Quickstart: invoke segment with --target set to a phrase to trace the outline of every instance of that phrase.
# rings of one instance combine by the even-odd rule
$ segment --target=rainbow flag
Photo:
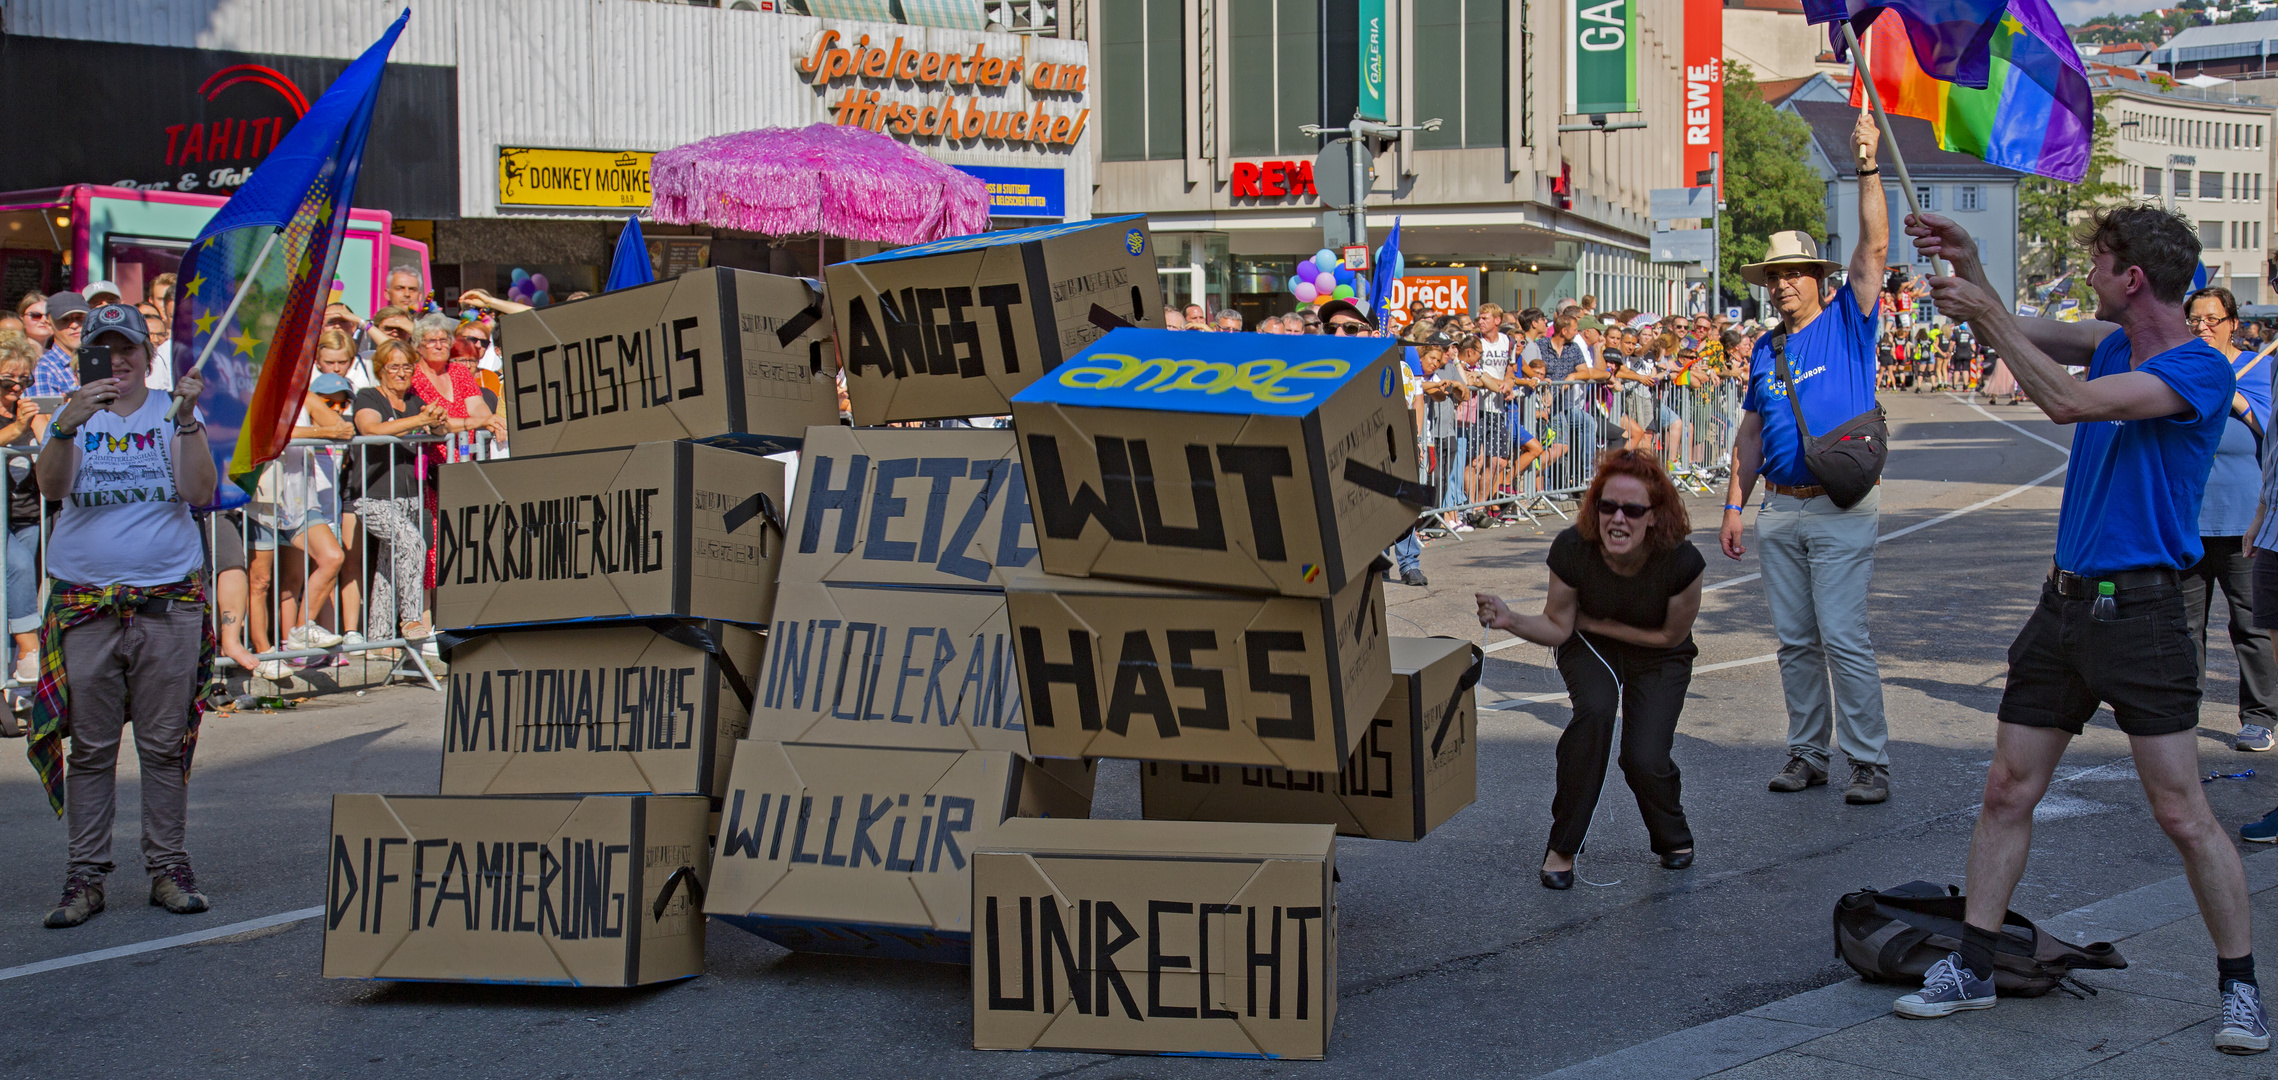
[[[1980,90],[1932,78],[1917,62],[1905,28],[1895,12],[1884,11],[1861,42],[1886,112],[1929,120],[1943,149],[1970,155],[2005,168],[2077,184],[2084,178],[2090,159],[2094,101],[2081,59],[2046,0],[2011,0],[1990,41],[1989,84]],[[1851,96],[1854,107],[1867,104],[1865,82],[1855,73]]]
[[[409,18],[406,9],[375,44],[349,65],[206,226],[186,253],[179,269],[184,300],[175,313],[173,364],[178,375],[203,364],[204,389],[199,402],[219,469],[234,483],[218,488],[215,509],[246,504],[262,467],[285,449],[304,400],[323,303],[328,299],[385,60]]]

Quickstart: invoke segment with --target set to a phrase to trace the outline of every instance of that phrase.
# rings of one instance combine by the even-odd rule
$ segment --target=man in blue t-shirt
[[[2191,223],[2153,205],[2099,211],[2090,224],[2088,284],[2098,297],[2096,319],[2071,323],[2016,317],[1988,284],[1974,242],[1963,228],[1937,215],[1909,216],[1907,230],[1921,255],[1951,260],[1956,276],[1930,279],[1938,310],[1964,320],[2005,359],[2032,403],[2057,423],[2075,425],[2052,570],[2030,619],[2012,647],[1995,748],[1968,860],[1966,923],[1961,951],[1933,966],[1921,992],[1897,1000],[1899,1014],[1927,1018],[1994,1005],[1993,954],[2012,893],[2023,875],[2031,843],[2033,815],[2069,742],[2103,703],[2111,706],[2157,820],[2180,851],[2216,953],[2223,1012],[2212,1041],[2229,1053],[2261,1053],[2270,1042],[2252,961],[2249,898],[2239,855],[2214,817],[2201,788],[2197,728],[2202,689],[2178,576],[2203,556],[2199,525],[2203,490],[2228,417],[2235,379],[2226,358],[2187,328],[2183,305],[2202,251]],[[2088,367],[2086,380],[2069,376],[2066,365]]]
[[[1887,726],[1878,668],[1866,618],[1879,516],[1879,490],[1846,508],[1836,504],[1804,462],[1805,440],[1788,397],[1790,381],[1811,435],[1824,435],[1874,407],[1878,308],[1889,239],[1889,221],[1876,158],[1880,131],[1864,109],[1851,133],[1859,186],[1859,242],[1850,257],[1847,286],[1826,297],[1825,279],[1842,266],[1819,257],[1813,240],[1798,230],[1773,235],[1764,261],[1742,267],[1742,278],[1769,291],[1782,330],[1760,338],[1753,354],[1721,528],[1721,549],[1734,560],[1744,557],[1744,508],[1760,474],[1769,489],[1757,520],[1760,566],[1775,631],[1788,720],[1787,761],[1767,786],[1775,792],[1796,792],[1827,783],[1833,742],[1841,747],[1851,770],[1845,801],[1854,804],[1882,803],[1889,795]],[[1776,372],[1774,342],[1781,341],[1791,379],[1784,382]]]

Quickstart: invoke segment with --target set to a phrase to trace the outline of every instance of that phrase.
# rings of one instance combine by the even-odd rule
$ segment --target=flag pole
[[[224,329],[235,315],[246,296],[254,279],[279,242],[283,229],[278,229],[272,233],[251,264],[237,290],[216,324],[217,333],[211,334],[189,374],[198,375],[207,364],[216,347],[222,339],[217,330]],[[174,407],[169,412],[169,418],[178,423],[186,413],[186,409],[195,404],[187,398],[178,396]]]
[[[1858,73],[1859,81],[1863,83],[1872,109],[1883,133],[1883,138],[1891,153],[1911,212],[1918,217],[1924,214],[1916,189],[1880,97],[1879,90],[1868,66],[1859,37],[1849,20],[1845,18],[1842,27]],[[1937,276],[1950,276],[1950,267],[1941,256],[1933,259],[1933,269]]]

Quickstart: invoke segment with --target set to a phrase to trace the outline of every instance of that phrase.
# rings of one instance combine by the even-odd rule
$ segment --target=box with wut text
[[[989,843],[1006,821],[1022,815],[1084,818],[1089,813],[1089,786],[1079,797],[1059,777],[1008,751],[971,751],[781,743],[747,740],[739,743],[719,827],[714,876],[703,909],[713,917],[795,950],[958,963],[968,962],[971,946],[970,861],[976,846]]]
[[[831,265],[826,270],[854,424],[868,426],[900,421],[1002,415],[1012,395],[1115,326],[1162,326],[1162,295],[1146,221],[1135,215],[954,237]]]
[[[1458,639],[1393,637],[1390,642],[1393,688],[1359,736],[1343,770],[1328,772],[1188,763],[1147,762],[1140,771],[1143,816],[1152,819],[1333,824],[1341,835],[1391,840],[1417,841],[1475,800],[1477,789],[1477,713],[1475,689],[1485,658],[1476,645]]]
[[[1317,597],[1339,593],[1438,500],[1419,480],[1416,436],[1401,385],[1401,346],[1386,338],[1192,333],[1118,328],[1017,394],[1012,402],[1043,570],[1058,575],[1119,577]]]
[[[452,463],[439,470],[435,527],[436,621],[446,629],[589,619],[681,617],[765,625],[771,613],[782,546],[783,465],[760,455],[682,441],[528,458]]]
[[[332,978],[625,987],[685,978],[703,970],[704,922],[700,907],[709,875],[708,800],[690,796],[497,796],[473,798],[342,794],[334,795],[324,915],[323,975]]]
[[[1337,921],[1333,828],[1319,825],[1036,820],[1009,822],[974,856],[971,904],[978,927],[972,971],[975,1048],[1311,1059],[1324,1058],[1336,1010]]]
[[[724,268],[706,268],[664,281],[508,315],[499,322],[498,344],[504,364],[502,406],[514,454],[523,457],[691,438],[769,450],[795,448],[808,425],[835,423],[838,416],[830,307],[812,281]]]
[[[761,662],[762,635],[728,623],[652,620],[637,624],[587,625],[479,633],[459,640],[449,649],[440,794],[449,795],[565,793],[635,793],[715,795],[725,784],[735,742],[746,733],[753,698],[749,681]]]

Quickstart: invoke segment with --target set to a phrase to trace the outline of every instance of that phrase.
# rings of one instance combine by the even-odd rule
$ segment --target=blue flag
[[[1401,219],[1396,216],[1395,223],[1384,243],[1376,252],[1373,266],[1371,290],[1368,299],[1368,313],[1376,320],[1380,330],[1389,331],[1393,325],[1388,306],[1394,293],[1394,284],[1404,266],[1400,254],[1400,239]]]
[[[175,313],[173,363],[178,376],[204,361],[204,389],[200,402],[218,467],[232,482],[217,489],[217,508],[246,504],[261,467],[284,450],[303,404],[323,305],[333,279],[386,58],[409,18],[407,9],[372,46],[346,68],[199,234],[180,264],[182,302]]]
[[[629,217],[618,238],[610,270],[604,288],[605,292],[650,283],[655,280],[642,233],[636,217]]]
[[[1862,36],[1885,9],[1897,13],[1903,21],[1919,66],[1934,79],[1982,90],[1989,85],[1992,61],[1991,40],[2008,7],[2008,0],[1802,0],[1808,24],[1820,24],[1847,20]],[[1839,60],[1846,55],[1846,43],[1838,28],[1830,28],[1830,39]]]

